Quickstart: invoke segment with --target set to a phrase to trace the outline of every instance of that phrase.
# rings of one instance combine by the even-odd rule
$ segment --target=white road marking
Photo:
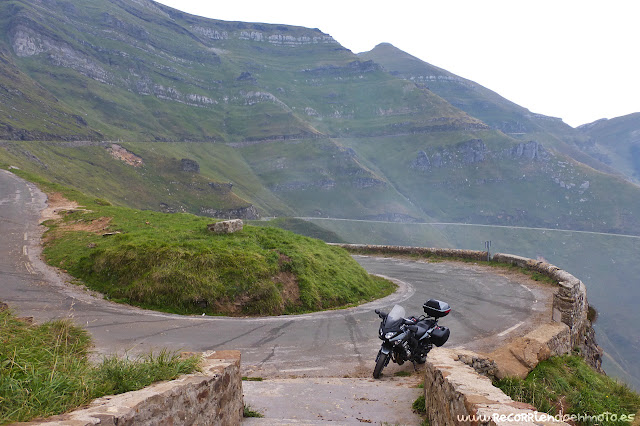
[[[28,256],[27,247],[28,246],[23,246],[23,250],[22,250],[24,255],[27,256]]]
[[[25,231],[24,236],[24,240],[27,241],[28,239],[28,235]]]
[[[498,334],[496,335],[499,337],[501,337],[507,334],[521,326],[523,323],[524,325],[524,321],[522,321],[517,324],[509,328]]]
[[[282,372],[300,372],[309,371],[324,370],[329,369],[326,367],[314,367],[310,368],[299,368],[293,369],[279,370]]]
[[[533,297],[534,298],[534,302],[532,303],[536,304],[538,301],[533,292],[529,287],[523,284],[520,284],[523,288],[527,290]]]

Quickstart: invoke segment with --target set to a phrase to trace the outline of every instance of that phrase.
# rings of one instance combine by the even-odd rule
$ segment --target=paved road
[[[92,333],[98,352],[138,353],[165,347],[180,350],[199,351],[225,349],[242,350],[243,365],[248,374],[338,376],[345,374],[369,376],[379,344],[377,337],[378,319],[373,312],[374,308],[389,309],[396,303],[401,303],[409,313],[419,314],[425,300],[432,297],[448,301],[453,309],[452,314],[439,322],[451,328],[452,336],[447,346],[461,345],[476,346],[488,338],[508,331],[519,333],[548,306],[543,292],[534,286],[525,286],[514,280],[477,267],[445,262],[430,263],[363,257],[356,258],[367,270],[393,278],[401,289],[390,297],[352,309],[305,315],[261,318],[186,317],[141,310],[116,304],[96,298],[74,286],[65,284],[65,278],[43,264],[40,260],[38,219],[40,210],[45,207],[45,197],[33,186],[4,171],[0,171],[0,300],[7,302],[20,316],[32,316],[38,321],[69,316]]]

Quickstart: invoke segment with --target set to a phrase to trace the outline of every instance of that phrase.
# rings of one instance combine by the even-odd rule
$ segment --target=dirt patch
[[[41,213],[40,221],[52,220],[56,220],[61,219],[61,213],[64,211],[73,210],[77,210],[79,206],[76,201],[71,201],[65,198],[61,193],[56,192],[54,193],[48,194],[47,206]]]
[[[66,230],[75,231],[81,231],[90,232],[94,233],[101,234],[107,229],[112,219],[113,218],[107,217],[102,217],[97,219],[89,221],[77,222],[66,224],[62,227]]]
[[[129,165],[135,167],[140,167],[144,165],[142,158],[136,155],[117,144],[112,144],[110,148],[106,148],[109,152],[114,158],[124,162]]]
[[[299,285],[297,281],[297,277],[291,272],[279,272],[273,279],[274,282],[282,285],[281,292],[282,298],[285,305],[290,304],[296,305],[300,305],[300,294]]]

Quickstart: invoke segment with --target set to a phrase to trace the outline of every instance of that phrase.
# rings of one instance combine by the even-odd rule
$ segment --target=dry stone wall
[[[466,425],[544,425],[548,424],[563,425],[568,425],[545,413],[538,412],[530,405],[514,401],[499,389],[493,386],[491,381],[488,377],[480,375],[471,367],[459,362],[459,353],[448,349],[436,348],[430,353],[425,366],[425,399],[427,414],[431,426]]]
[[[244,409],[240,368],[240,351],[216,351],[203,354],[202,372],[182,376],[175,380],[156,384],[141,390],[97,399],[87,407],[66,414],[28,423],[17,423],[21,425],[42,425],[53,426],[72,425],[76,426],[105,425],[135,425],[143,426],[196,424],[201,425],[237,425],[242,422]]]
[[[587,299],[586,287],[583,282],[566,271],[548,263],[513,255],[499,253],[494,255],[492,259],[497,262],[510,264],[538,272],[547,276],[558,282],[558,289],[554,295],[552,320],[567,325],[569,329],[568,344],[570,349],[576,348],[580,350],[582,356],[595,370],[602,371],[601,367],[603,351],[595,342],[595,333],[588,318],[588,311],[589,307]]]
[[[553,299],[553,309],[547,322],[525,335],[511,341],[490,354],[480,354],[463,350],[434,349],[427,359],[425,374],[425,398],[427,413],[431,425],[484,425],[517,424],[521,425],[566,424],[543,413],[538,413],[530,406],[515,402],[492,384],[492,379],[513,376],[524,378],[539,362],[552,356],[566,354],[578,349],[581,356],[594,368],[601,372],[602,350],[595,341],[595,334],[588,317],[586,285],[569,273],[551,264],[515,255],[497,253],[490,260],[538,272],[549,277],[559,284]],[[397,254],[431,256],[467,260],[489,260],[489,253],[478,251],[412,247],[339,244],[350,251],[365,254]]]
[[[488,260],[489,254],[485,251],[466,250],[458,249],[437,248],[415,247],[387,245],[342,244],[334,244],[353,251],[369,254],[394,254],[415,255],[454,258],[482,261]]]

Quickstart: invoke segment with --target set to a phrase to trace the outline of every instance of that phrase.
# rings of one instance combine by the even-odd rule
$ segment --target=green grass
[[[107,205],[104,200],[92,198],[18,170],[20,175],[39,183],[45,191],[62,193],[69,198],[77,201],[84,208],[65,215],[61,223],[48,222],[49,229],[46,233],[44,254],[49,264],[63,269],[109,299],[152,309],[183,314],[234,315],[271,315],[301,313],[348,306],[386,296],[396,288],[387,280],[371,276],[341,248],[330,246],[321,241],[276,228],[247,226],[240,232],[228,235],[216,235],[206,229],[211,219],[185,214],[166,214]]]
[[[155,355],[150,354],[133,360],[108,357],[95,366],[88,361],[88,351],[92,343],[87,333],[67,320],[60,320],[33,326],[17,319],[11,311],[3,309],[0,313],[0,397],[0,424],[31,420],[36,417],[44,417],[63,413],[85,404],[96,398],[140,389],[158,381],[173,379],[179,375],[193,372],[197,369],[199,358],[181,359],[178,355],[166,352]]]
[[[615,380],[596,372],[583,361],[579,356],[566,356],[554,357],[542,362],[523,380],[515,378],[507,378],[499,381],[495,384],[514,400],[532,404],[539,411],[556,415],[562,410],[563,414],[597,416],[608,412],[618,416],[625,415],[635,415],[640,409],[640,395],[632,390],[627,386]],[[605,421],[599,422],[593,422],[587,421],[581,424],[595,425],[620,424],[620,422]]]
[[[426,405],[425,396],[423,392],[412,404],[412,409],[417,413],[421,415],[425,415],[426,413],[426,408],[425,403]]]
[[[250,406],[245,404],[244,406],[243,417],[247,418],[252,417],[259,418],[263,418],[264,416],[263,414],[255,410]]]

